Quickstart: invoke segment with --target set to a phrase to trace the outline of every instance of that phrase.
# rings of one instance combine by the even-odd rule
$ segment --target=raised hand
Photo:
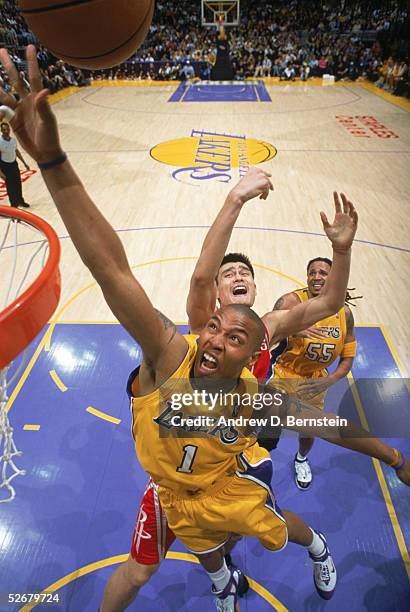
[[[297,389],[298,394],[305,400],[309,400],[326,391],[333,383],[333,379],[329,376],[315,379],[307,379],[298,384]]]
[[[258,196],[265,201],[269,194],[269,191],[274,189],[271,180],[270,181],[271,174],[259,168],[251,167],[246,174],[231,191],[231,195],[238,197],[242,204]]]
[[[20,101],[16,100],[13,95],[6,93],[4,89],[0,88],[0,104],[11,108],[15,114],[10,123],[19,143],[36,162],[42,163],[54,160],[62,154],[59,138],[56,119],[47,100],[48,90],[42,87],[42,80],[36,57],[36,48],[32,45],[28,45],[26,52],[30,87],[31,91],[28,91],[21,74],[19,74],[8,53],[5,49],[0,49],[0,60],[8,75],[10,84],[15,88],[19,95]],[[0,118],[5,116],[4,112],[0,114]]]
[[[333,192],[335,207],[335,217],[333,223],[330,224],[325,213],[322,210],[320,214],[324,230],[327,236],[332,243],[333,249],[343,251],[348,250],[351,246],[357,229],[358,221],[358,215],[353,205],[342,192],[340,196],[343,204],[341,205],[337,192]]]

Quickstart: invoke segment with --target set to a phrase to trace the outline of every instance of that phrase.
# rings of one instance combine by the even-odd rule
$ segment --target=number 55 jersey
[[[295,336],[291,336],[281,341],[271,354],[272,376],[275,380],[275,385],[304,399],[302,393],[297,391],[297,379],[316,378],[326,377],[328,374],[327,369],[337,358],[354,356],[355,348],[352,343],[345,343],[347,332],[345,306],[336,313],[318,322],[314,325],[327,333],[324,338],[311,338]],[[310,403],[323,410],[325,393],[323,392],[313,398],[308,399]],[[309,298],[307,289],[301,289],[294,292],[301,302],[307,301]],[[282,383],[277,383],[280,378]]]

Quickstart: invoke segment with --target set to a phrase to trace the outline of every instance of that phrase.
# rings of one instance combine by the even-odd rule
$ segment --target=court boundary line
[[[360,88],[382,99],[387,103],[408,113],[410,112],[410,101],[401,96],[394,96],[390,93],[379,89],[371,82],[365,79],[354,82],[347,82],[343,81],[325,85],[320,78],[312,77],[311,82],[301,81],[292,82],[275,80],[279,77],[261,77],[260,80],[266,85],[276,86],[331,87],[338,87],[344,88],[347,92],[349,87]],[[121,80],[115,81],[101,80],[99,81],[93,81],[86,88],[75,86],[71,86],[65,89],[50,95],[49,100],[51,104],[55,104],[89,87],[96,89],[94,93],[105,88],[136,87],[140,88],[165,87],[173,86],[178,87],[183,81],[135,81]],[[298,109],[292,112],[324,110],[322,107],[317,109]],[[135,109],[123,109],[131,111],[135,113]],[[80,100],[85,101],[86,96],[83,96]],[[356,93],[350,92],[351,93],[361,99]],[[244,83],[253,79],[246,79]],[[186,95],[185,91],[182,97]],[[256,102],[260,102],[259,98]],[[256,95],[258,99],[258,93]]]
[[[6,405],[6,413],[9,412],[17,396],[28,377],[31,371],[38,359],[45,345],[48,332],[50,328],[47,328],[44,333],[36,349],[25,368],[24,371],[18,381],[9,398]]]
[[[406,543],[400,523],[397,516],[396,509],[391,496],[381,464],[380,460],[371,457],[388,515],[390,520],[407,576],[410,578],[410,558]],[[348,380],[353,399],[359,418],[362,428],[370,431],[365,411],[360,396],[360,394],[356,386],[355,379],[351,371],[347,375]]]
[[[393,501],[379,460],[372,458],[373,463],[388,516],[389,516],[400,554],[402,558],[407,575],[410,579],[410,559],[407,547]],[[6,408],[7,413],[9,411],[17,395],[35,364],[39,356],[47,341],[51,340],[50,325],[39,344],[16,387],[13,391]],[[358,415],[363,428],[369,430],[369,428],[359,393],[357,389],[353,375],[349,372],[347,376]],[[381,330],[384,337],[385,335],[379,324],[370,324],[364,327],[377,327]],[[65,304],[61,310],[62,311],[70,304]],[[390,352],[395,362],[398,367],[394,355]],[[71,299],[67,301],[71,304],[75,300]],[[390,351],[390,345],[386,342],[387,347]],[[76,295],[78,295],[87,288],[85,288]],[[55,321],[54,327],[59,322]]]
[[[410,579],[410,558],[399,520],[398,519],[395,506],[390,494],[389,488],[379,460],[372,458],[372,460],[382,495],[393,530],[406,573]],[[17,395],[35,364],[45,344],[50,327],[46,331],[30,361],[12,393],[6,408],[7,413],[9,411]],[[357,412],[361,423],[364,428],[369,430],[368,424],[359,393],[353,376],[350,371],[347,377]],[[356,327],[376,327],[380,329],[384,338],[387,340],[386,344],[394,361],[400,372],[401,370],[396,360],[395,355],[390,349],[392,345],[386,329],[383,324],[369,324]],[[29,612],[34,606],[26,606],[19,611],[22,612]],[[58,584],[58,581],[47,588],[44,592],[50,592],[52,587],[61,588],[54,586]],[[282,612],[287,612],[286,608],[281,608]],[[127,558],[127,554],[123,557]]]
[[[47,352],[50,350],[50,343],[53,331],[61,315],[69,305],[73,303],[77,297],[87,290],[97,285],[97,281],[93,281],[82,288],[66,301],[53,317],[49,325],[11,395],[6,406],[6,412],[9,412],[17,396],[43,349]],[[408,576],[410,579],[410,559],[407,547],[390,493],[379,460],[372,459],[387,512],[390,519],[399,549]],[[354,402],[363,428],[369,430],[367,421],[353,375],[349,372],[347,376],[352,393]],[[145,262],[131,266],[132,269],[161,263],[192,260],[197,259],[196,257],[178,257],[176,258],[167,258]],[[367,326],[379,327],[385,340],[389,351],[400,372],[402,371],[389,347],[392,346],[390,338],[386,337],[387,331],[378,324]],[[299,281],[274,269],[256,263],[255,266],[282,275],[293,282],[297,285],[303,285]]]
[[[404,150],[371,150],[343,149],[284,149],[280,148],[280,153],[321,153],[325,154],[332,153],[336,154],[341,153],[363,154],[365,155],[369,154],[373,155],[378,154],[403,154],[405,155],[410,154],[410,150],[402,149]],[[88,153],[104,155],[108,153],[112,153],[112,150],[106,149],[81,149],[83,150],[75,149],[66,149],[66,154],[83,154]],[[126,154],[145,153],[149,153],[152,148],[130,149],[123,149],[116,151],[116,154]],[[265,160],[258,163],[264,163],[271,160]]]
[[[380,329],[392,356],[400,373],[402,378],[406,379],[405,371],[403,367],[400,359],[395,348],[394,347],[388,332],[384,324],[379,324],[378,326]]]
[[[390,93],[380,89],[372,83],[368,81],[363,81],[356,84],[377,97],[381,98],[386,102],[396,107],[400,108],[406,112],[410,112],[410,101],[403,97],[399,96],[394,96]]]
[[[121,423],[121,419],[118,418],[111,415],[107,413],[94,408],[92,406],[88,406],[85,411],[101,419],[116,425],[118,425]]]
[[[257,111],[252,114],[259,116],[289,114],[305,112],[310,112],[321,111],[349,105],[356,103],[362,99],[359,93],[351,91],[346,87],[346,83],[341,83],[346,93],[349,94],[351,99],[341,102],[337,102],[328,106],[322,106],[310,108],[301,108],[282,110]],[[87,92],[81,97],[81,101],[89,105],[109,111],[133,113],[135,114],[156,115],[175,116],[170,107],[170,110],[155,110],[132,108],[107,106],[97,102],[88,101],[96,93],[104,89],[104,85],[100,81],[95,92],[91,91]],[[201,116],[202,117],[221,115],[221,112],[217,113],[217,109],[213,112],[196,111],[192,106],[189,112],[185,109],[185,115],[195,117]],[[235,117],[248,116],[250,112],[237,112]],[[230,112],[222,113],[223,116],[230,116]],[[217,101],[213,102],[207,102],[213,104],[219,102]],[[281,81],[280,85],[284,86]]]
[[[382,494],[407,574],[410,579],[410,558],[395,508],[380,462],[376,459],[372,459]],[[7,403],[6,412],[9,412],[17,396],[47,343],[51,338],[50,330],[59,322],[55,320],[54,325],[50,323],[12,393]],[[391,100],[387,98],[386,92],[379,91],[376,87],[366,82],[349,83],[349,86],[360,87],[381,98],[385,101],[409,113],[410,103],[404,107],[399,103],[403,101],[399,98]],[[348,378],[354,401],[362,426],[368,429],[367,421],[353,375],[349,372]],[[394,361],[399,371],[403,375],[401,363],[393,346],[384,324],[369,324],[368,326],[379,327]],[[82,88],[70,87],[49,96],[50,103],[55,104],[79,92]],[[285,232],[324,237],[324,234],[294,230],[286,230],[275,228],[263,228],[237,227],[236,229]],[[116,232],[157,229],[181,229],[192,228],[208,229],[210,226],[184,226],[172,227],[167,226],[163,227],[141,228],[122,230]],[[410,249],[406,249],[363,240],[354,240],[357,242],[410,253]],[[138,86],[152,86],[154,82],[159,85],[176,85],[177,82],[154,81],[150,83],[138,82]],[[100,81],[90,86],[102,88],[106,85]],[[27,612],[36,606],[25,606],[21,611]],[[294,85],[313,85],[317,84],[302,82]],[[143,264],[139,264],[135,267],[140,267],[154,262],[147,262]],[[362,415],[357,404],[357,400],[362,408]],[[137,84],[125,81],[131,87]],[[125,86],[121,83],[115,82],[115,86]],[[64,236],[61,238],[69,238],[69,236]],[[339,84],[345,86],[345,82]],[[195,256],[189,259],[197,259]],[[284,612],[286,608],[280,608]],[[162,263],[161,259],[156,262]]]
[[[49,373],[51,378],[61,392],[65,393],[68,389],[64,383],[62,381],[57,373],[54,369],[53,369],[49,371]]]
[[[86,565],[64,576],[53,583],[43,590],[41,594],[49,593],[53,593],[82,577],[92,573],[97,570],[124,562],[128,559],[130,553],[126,553],[106,558]],[[251,588],[263,599],[269,603],[276,612],[289,612],[287,608],[269,591],[264,587],[253,579],[248,577]],[[200,564],[194,555],[177,551],[168,551],[164,560],[173,560],[184,561],[196,564]],[[20,608],[19,612],[29,612],[42,602],[34,602]]]
[[[179,225],[177,226],[153,226],[129,228],[113,228],[118,233],[123,233],[141,231],[164,230],[195,229],[205,229],[207,230],[212,226],[208,225]],[[267,227],[235,226],[234,230],[261,231],[283,233],[288,233],[302,235],[321,237],[326,237],[326,234],[323,233],[292,229]],[[410,248],[406,248],[398,246],[385,244],[362,239],[354,239],[353,243],[379,247],[406,253],[410,253]],[[23,242],[18,245],[20,246],[26,246],[38,243],[42,240],[34,240],[36,241]],[[59,240],[71,239],[69,235],[58,235]],[[12,248],[10,245],[2,248],[7,249]],[[192,257],[192,259],[197,259],[199,255],[196,257]]]
[[[57,311],[49,321],[49,326],[45,335],[45,353],[50,350],[51,339],[55,326],[58,322],[61,315],[80,295],[90,289],[98,286],[98,282],[94,280],[84,286],[72,295]],[[163,258],[131,265],[132,270],[158,264],[169,263],[174,263],[180,261],[188,261],[197,260],[197,256],[188,256],[186,257]],[[296,279],[274,268],[272,268],[255,263],[255,267],[264,269],[289,280],[300,287],[306,286]]]

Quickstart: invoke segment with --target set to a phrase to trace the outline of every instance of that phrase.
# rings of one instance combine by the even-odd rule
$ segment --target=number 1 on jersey
[[[184,454],[180,466],[176,468],[176,472],[188,473],[192,473],[192,466],[194,462],[198,447],[194,445],[185,445],[183,448]]]

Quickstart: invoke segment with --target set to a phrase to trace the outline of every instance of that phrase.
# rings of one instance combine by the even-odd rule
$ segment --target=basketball
[[[145,39],[151,23],[156,0],[73,0],[69,2],[62,0],[19,0],[18,4],[22,15],[30,28],[44,46],[57,57],[74,66],[81,68],[96,69],[109,68],[122,62],[130,57]]]

